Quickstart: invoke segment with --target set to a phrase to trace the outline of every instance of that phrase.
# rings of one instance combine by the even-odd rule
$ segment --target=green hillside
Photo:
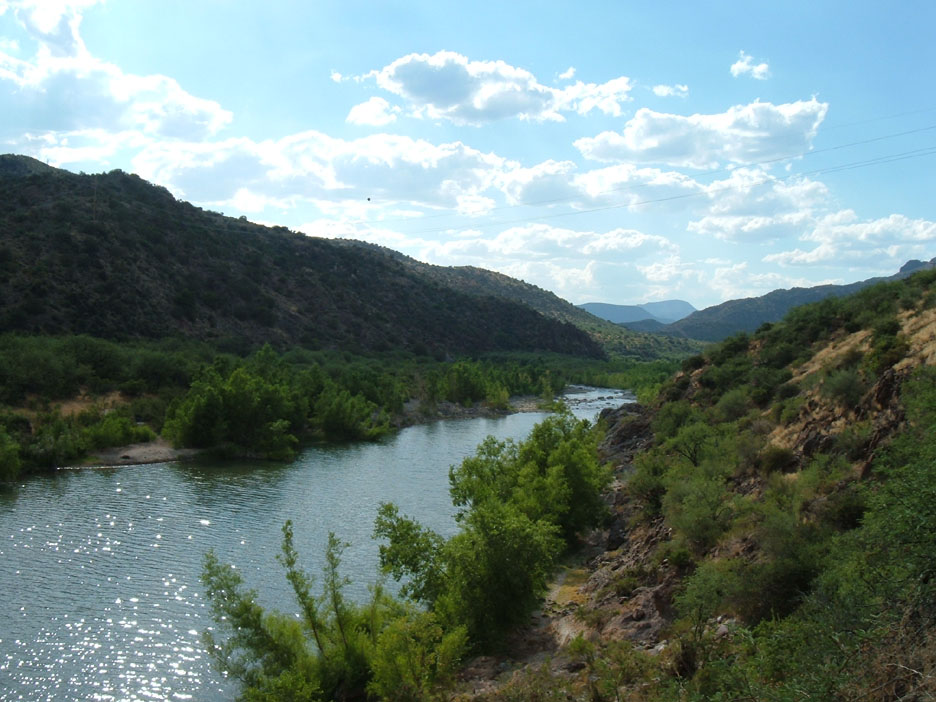
[[[679,357],[693,353],[701,349],[701,344],[692,340],[665,335],[636,332],[598,317],[542,288],[502,274],[473,266],[446,267],[427,264],[386,248],[358,241],[344,240],[344,245],[380,252],[403,263],[412,271],[432,282],[475,296],[490,296],[523,304],[547,317],[571,324],[585,332],[609,353],[646,360],[667,356]]]
[[[470,295],[415,273],[409,265],[382,254],[224,216],[175,200],[168,191],[119,170],[99,175],[75,175],[18,155],[0,158],[0,318],[0,330],[52,334],[88,334],[113,340],[178,336],[203,340],[240,350],[265,344],[362,352],[400,350],[441,357],[490,351],[549,351],[589,357],[600,357],[603,351],[591,338],[573,325],[546,318],[522,304],[484,295]]]

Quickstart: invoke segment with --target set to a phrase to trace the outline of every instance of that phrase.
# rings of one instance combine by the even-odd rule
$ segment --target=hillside
[[[524,305],[488,295],[470,295],[414,272],[408,264],[385,255],[227,217],[175,200],[168,191],[120,171],[97,175],[75,175],[18,155],[0,157],[0,324],[0,330],[52,334],[84,333],[114,339],[180,336],[211,341],[239,349],[264,343],[357,351],[405,350],[439,357],[498,350],[540,350],[594,357],[603,355],[599,345],[573,325],[546,318]]]
[[[908,261],[894,276],[873,278],[844,285],[824,285],[806,288],[779,289],[758,297],[732,300],[697,311],[682,319],[662,327],[650,322],[638,321],[626,325],[634,331],[668,334],[705,341],[718,341],[738,332],[752,332],[763,324],[779,321],[792,308],[831,297],[843,297],[880,282],[902,279],[916,271],[934,267],[936,262],[935,258],[928,262],[918,261]]]
[[[549,593],[542,617],[514,640],[514,656],[471,670],[474,699],[621,699],[652,702],[675,699],[824,700],[928,700],[936,696],[936,473],[936,271],[924,271],[905,280],[874,285],[848,297],[828,299],[791,310],[784,320],[753,335],[736,335],[688,360],[651,407],[625,406],[604,415],[606,427],[601,451],[615,470],[608,527],[591,535],[582,567],[567,567]]]
[[[539,287],[496,272],[471,266],[445,267],[424,263],[387,248],[355,240],[338,240],[342,245],[378,252],[402,263],[412,272],[438,285],[442,285],[473,296],[490,296],[523,304],[550,318],[571,324],[585,332],[604,349],[610,353],[644,359],[691,354],[702,346],[690,340],[671,336],[634,332],[594,315]]]

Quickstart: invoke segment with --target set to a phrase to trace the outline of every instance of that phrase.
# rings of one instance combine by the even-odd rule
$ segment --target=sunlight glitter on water
[[[72,470],[28,481],[14,491],[0,493],[0,584],[7,604],[0,612],[0,700],[230,700],[235,689],[212,668],[199,633],[212,624],[199,580],[204,552],[213,548],[220,559],[236,566],[251,586],[260,590],[262,603],[290,612],[291,596],[276,559],[284,520],[294,519],[297,547],[309,572],[321,568],[323,544],[329,530],[353,545],[346,551],[343,570],[355,583],[349,595],[363,597],[376,572],[377,546],[370,537],[377,504],[388,499],[444,535],[455,530],[448,494],[448,467],[471,454],[486,435],[521,438],[545,415],[535,413],[498,419],[461,420],[409,428],[383,442],[311,449],[292,464],[156,465],[97,470]]]

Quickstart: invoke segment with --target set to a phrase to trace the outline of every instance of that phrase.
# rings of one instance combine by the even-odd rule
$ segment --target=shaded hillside
[[[424,263],[387,248],[355,240],[342,240],[343,245],[379,252],[404,264],[412,271],[436,283],[475,296],[490,296],[521,303],[547,317],[572,324],[587,333],[608,352],[650,360],[665,355],[684,355],[698,350],[699,345],[685,339],[635,332],[600,318],[539,287],[499,273],[471,266],[446,267]]]
[[[119,170],[99,175],[73,175],[27,158],[5,156],[0,163],[0,330],[36,333],[84,333],[107,338],[151,338],[178,335],[243,347],[263,343],[361,351],[397,349],[438,356],[499,350],[546,350],[585,356],[601,356],[600,348],[576,327],[544,317],[525,306],[489,296],[469,295],[416,274],[411,268],[387,256],[293,233],[282,227],[269,228],[210,212],[174,199],[168,191]]]
[[[797,288],[776,290],[762,296],[728,301],[693,313],[685,318],[661,328],[645,322],[627,323],[628,328],[636,331],[668,334],[705,341],[718,341],[738,332],[755,330],[763,324],[780,320],[792,308],[831,297],[844,297],[879,282],[901,279],[919,270],[933,267],[936,263],[935,258],[928,262],[908,261],[895,276],[874,278],[845,285],[823,285],[810,288]]]

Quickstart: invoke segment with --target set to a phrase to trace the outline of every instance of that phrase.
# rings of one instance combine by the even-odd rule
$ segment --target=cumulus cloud
[[[575,68],[570,66],[567,70],[560,74],[559,74],[558,78],[561,80],[569,80],[575,76],[576,70]]]
[[[721,300],[737,299],[762,295],[781,288],[808,287],[824,284],[837,283],[842,281],[831,279],[818,281],[784,275],[774,272],[755,272],[750,270],[746,262],[716,268],[713,274],[704,282],[717,293]]]
[[[79,26],[81,22],[81,11],[104,0],[11,0],[0,3],[0,14],[11,8],[17,19],[30,34],[41,43],[43,51],[59,57],[76,55],[85,52],[85,47],[79,33]]]
[[[516,167],[504,172],[500,178],[500,186],[512,204],[546,205],[569,205],[578,209],[619,206],[637,208],[643,203],[664,201],[670,198],[677,199],[687,195],[703,193],[705,188],[692,179],[678,172],[646,167],[642,168],[629,164],[621,164],[579,172],[574,162],[549,160],[531,167]]]
[[[912,257],[931,258],[933,244],[936,240],[936,222],[922,219],[911,219],[899,214],[872,220],[861,220],[853,210],[840,210],[819,218],[808,232],[801,237],[801,241],[814,242],[814,246],[807,250],[799,248],[767,255],[763,260],[785,266],[804,266],[827,265],[847,262],[883,272],[890,271]]]
[[[485,236],[479,233],[475,236],[463,237],[439,244],[430,252],[434,258],[460,260],[467,256],[483,260],[527,259],[560,260],[565,259],[582,260],[619,255],[637,258],[675,251],[675,245],[664,237],[622,228],[601,232],[556,227],[541,223],[535,223],[509,228],[495,235]]]
[[[749,75],[753,78],[759,80],[765,80],[770,77],[769,65],[765,62],[755,64],[753,58],[742,50],[739,53],[739,59],[731,65],[730,70],[732,76],[737,77],[745,75]]]
[[[658,112],[642,107],[625,125],[621,132],[604,132],[594,137],[578,139],[574,144],[586,158],[606,162],[660,163],[672,166],[702,169],[715,168],[724,164],[750,164],[794,156],[808,150],[827,112],[828,105],[813,99],[778,105],[760,101],[731,107],[726,112],[715,114],[695,114],[687,116]]]
[[[178,194],[200,202],[228,202],[241,188],[273,198],[294,198],[308,202],[329,201],[338,209],[369,202],[368,207],[403,202],[416,206],[454,208],[466,213],[477,214],[487,210],[494,203],[484,192],[495,187],[500,173],[513,164],[493,154],[484,153],[458,142],[440,144],[398,135],[376,134],[353,140],[335,138],[317,131],[308,131],[281,139],[258,142],[242,138],[207,143],[159,142],[145,146],[133,160],[134,170],[146,178],[165,185]]]
[[[374,126],[383,126],[394,122],[401,109],[397,106],[392,106],[382,97],[372,97],[367,101],[354,106],[349,112],[346,121],[352,124]]]
[[[704,188],[709,200],[708,212],[700,219],[689,222],[687,231],[730,241],[763,241],[801,236],[815,222],[819,212],[827,208],[829,197],[828,189],[823,183],[804,177],[780,179],[759,168],[737,168],[727,178],[714,182]]]
[[[87,50],[79,33],[82,10],[94,4],[93,0],[26,0],[10,3],[18,22],[40,43],[36,55],[30,59],[22,59],[0,50],[0,100],[8,110],[8,127],[18,136],[25,132],[35,134],[45,132],[77,132],[99,130],[118,132],[133,130],[156,137],[198,139],[215,134],[232,120],[232,115],[216,102],[194,96],[184,90],[174,79],[160,75],[142,76],[126,73],[116,66],[92,56]]]
[[[668,85],[661,84],[653,86],[652,90],[655,95],[659,97],[687,97],[689,89],[687,85],[682,84]]]
[[[648,281],[655,283],[668,283],[679,278],[687,278],[693,276],[695,272],[692,265],[682,261],[678,255],[671,255],[662,260],[648,264],[636,266]]]
[[[601,84],[578,82],[560,89],[544,85],[530,72],[502,61],[473,61],[453,51],[440,51],[434,54],[409,54],[366,76],[374,79],[382,89],[406,99],[414,116],[432,119],[446,119],[459,124],[477,124],[511,118],[535,121],[563,121],[563,112],[576,112],[585,116],[595,110],[611,115],[621,115],[621,104],[630,100],[631,83],[628,77],[620,77]],[[571,78],[572,74],[567,71],[562,75]]]

